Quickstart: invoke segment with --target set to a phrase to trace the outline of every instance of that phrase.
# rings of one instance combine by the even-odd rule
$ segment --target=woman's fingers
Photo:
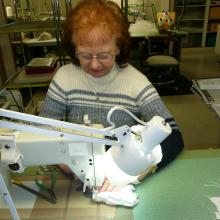
[[[99,192],[106,192],[104,191],[112,192],[120,190],[119,189],[111,184],[108,179],[105,179],[103,185],[100,187]]]
[[[71,169],[67,166],[63,164],[59,164],[61,165],[58,165],[61,170],[66,174],[71,174],[72,173]]]
[[[103,192],[106,191],[109,185],[109,181],[106,179],[105,179],[102,186],[101,187],[99,191],[99,192]]]

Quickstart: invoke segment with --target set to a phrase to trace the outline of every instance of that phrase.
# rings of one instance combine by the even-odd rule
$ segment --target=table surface
[[[147,179],[137,187],[137,191],[140,196],[141,202],[133,209],[134,219],[140,219],[144,220],[150,219],[155,220],[159,219],[180,220],[210,220],[215,219],[215,214],[216,208],[209,199],[212,197],[220,197],[220,188],[210,186],[216,183],[220,183],[220,150],[196,150],[194,151],[186,151],[175,161],[167,167],[151,177]]]
[[[20,206],[25,199],[24,191],[20,199],[18,210],[23,219],[69,219],[73,220],[78,219],[89,220],[98,219],[105,220],[110,219],[119,220],[123,219],[130,220],[159,220],[163,219],[172,220],[210,220],[215,219],[215,214],[216,208],[209,199],[211,197],[220,196],[220,189],[211,185],[215,183],[220,183],[220,150],[197,150],[193,151],[185,151],[174,161],[164,169],[147,178],[140,184],[135,187],[141,201],[134,208],[114,207],[96,203],[87,198],[80,192],[76,191],[75,183],[67,179],[60,179],[56,185],[56,193],[58,200],[57,204],[53,205],[38,198],[31,202],[24,201],[29,204],[33,203],[33,207],[25,207]],[[8,217],[9,214],[7,209],[0,209],[0,216],[4,216],[4,219],[11,219]],[[18,200],[18,196],[14,197]]]
[[[23,68],[22,68],[17,72],[9,79],[5,82],[4,87],[7,89],[27,88],[34,87],[47,87],[50,83],[55,73],[60,66],[58,65],[55,70],[51,73],[32,74],[26,74],[24,66]]]

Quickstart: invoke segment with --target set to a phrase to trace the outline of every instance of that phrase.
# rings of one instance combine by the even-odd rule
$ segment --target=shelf
[[[59,67],[61,65],[57,65],[57,66],[53,73],[39,74],[35,74],[27,75],[25,71],[25,67],[24,67],[19,70],[10,78],[4,83],[4,87],[7,89],[17,89],[21,88],[40,87],[48,87],[55,73]]]
[[[220,18],[209,18],[209,22],[216,22],[220,23]]]
[[[202,18],[182,18],[181,21],[204,21],[204,19]],[[176,20],[177,21],[179,21],[178,17]]]
[[[184,8],[185,7],[205,7],[207,5],[202,5],[204,4],[200,5],[184,5]],[[183,7],[183,5],[177,5],[174,7],[178,8],[182,8]]]
[[[54,25],[53,21],[32,21],[30,22],[16,22],[0,26],[0,34],[7,33],[23,32],[27,32],[42,31],[40,32],[47,31],[55,31],[56,29],[55,25]]]
[[[218,1],[214,2],[212,2],[210,3],[210,7],[215,6],[220,6],[220,1],[216,2]]]
[[[189,45],[184,45],[187,47],[193,47],[204,46],[205,38],[206,34],[205,34],[207,29],[209,12],[210,5],[209,0],[186,0],[184,1],[180,0],[176,0],[175,3],[174,7],[176,8],[176,21],[179,25],[179,29],[188,32],[190,40],[188,42]]]
[[[217,34],[217,31],[207,31],[207,34]]]
[[[55,46],[57,45],[57,41],[56,38],[53,38],[49,40],[46,40],[40,41],[36,38],[31,38],[33,39],[25,39],[23,40],[23,44],[29,46],[29,47],[44,46]]]
[[[196,33],[194,34],[198,33],[202,33],[203,32],[203,28],[188,27],[184,26],[184,27],[179,26],[181,27],[179,29],[182,31],[184,31],[188,33],[193,33],[191,34]]]

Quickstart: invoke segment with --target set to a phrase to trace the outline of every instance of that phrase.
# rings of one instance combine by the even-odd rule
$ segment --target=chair
[[[175,86],[175,82],[177,81],[178,77],[180,74],[180,66],[178,60],[172,56],[168,55],[160,54],[156,54],[152,53],[151,48],[151,43],[149,37],[147,40],[147,53],[148,53],[146,58],[145,59],[144,64],[146,68],[145,74],[154,86],[157,88],[173,85]]]

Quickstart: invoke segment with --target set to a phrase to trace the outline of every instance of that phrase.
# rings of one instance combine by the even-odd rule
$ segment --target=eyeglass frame
[[[103,63],[111,61],[110,60],[110,59],[105,61],[104,60],[100,60],[99,55],[103,55],[103,54],[107,55],[111,55],[111,59],[112,61],[113,59],[113,58],[119,54],[119,50],[118,49],[115,53],[111,53],[105,52],[98,53],[94,55],[95,54],[81,52],[80,54],[80,52],[76,52],[75,55],[80,61],[80,59],[80,57],[78,56],[82,55],[86,55],[91,56],[86,60],[87,59],[83,59],[85,60],[81,59],[82,60],[86,62],[90,63],[94,60],[92,59],[96,59],[99,63]]]

